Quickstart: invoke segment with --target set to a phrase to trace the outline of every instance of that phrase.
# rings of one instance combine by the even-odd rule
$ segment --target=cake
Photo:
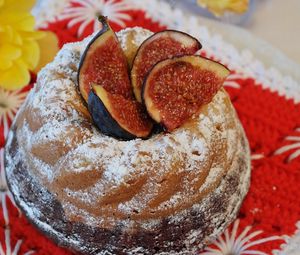
[[[84,41],[65,45],[53,62],[47,65],[38,75],[37,82],[14,121],[7,140],[5,159],[8,184],[16,202],[32,223],[59,244],[85,254],[193,254],[216,238],[235,218],[249,187],[250,171],[249,147],[245,134],[227,94],[221,87],[211,101],[201,107],[201,111],[195,114],[180,126],[169,132],[157,132],[147,139],[136,138],[125,141],[117,139],[102,132],[96,127],[78,85],[78,77],[80,61],[93,37],[88,37]],[[133,28],[120,31],[117,35],[126,57],[132,59],[141,43],[152,35],[150,31],[140,28]]]

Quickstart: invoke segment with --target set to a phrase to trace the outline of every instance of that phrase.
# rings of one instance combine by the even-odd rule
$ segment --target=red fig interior
[[[160,61],[177,56],[184,55],[190,55],[194,54],[201,48],[201,44],[194,38],[187,34],[177,31],[167,30],[155,34],[143,42],[138,51],[134,60],[133,65],[131,72],[131,79],[134,92],[136,99],[140,102],[142,102],[141,97],[141,91],[142,85],[146,75],[153,66]]]
[[[213,97],[221,87],[226,78],[229,74],[229,70],[222,65],[213,61],[197,56],[184,56],[159,62],[151,71],[148,75],[143,87],[143,98],[148,112],[154,120],[164,125],[169,132],[180,126],[203,106],[211,101]]]
[[[105,18],[100,18],[103,28],[89,44],[82,58],[80,65],[78,79],[80,91],[84,99],[89,101],[89,109],[93,109],[93,118],[99,128],[112,136],[117,133],[120,139],[133,139],[130,137],[147,137],[151,132],[153,123],[149,116],[157,122],[163,124],[167,130],[171,131],[180,126],[189,118],[200,109],[202,105],[209,103],[222,85],[229,72],[224,66],[215,62],[193,55],[201,48],[201,44],[194,38],[182,32],[169,30],[163,31],[155,34],[143,42],[136,54],[131,72],[131,82],[129,75],[128,62],[115,34],[109,26]],[[89,93],[93,84],[93,92]],[[141,104],[144,98],[145,106]],[[92,100],[88,99],[90,93]]]
[[[95,83],[101,85],[110,93],[121,95],[128,99],[133,97],[133,95],[128,73],[128,66],[126,58],[116,36],[109,26],[108,30],[98,34],[89,45],[81,61],[79,73],[79,85],[80,91],[86,102],[88,99],[88,95],[91,89],[91,84]]]

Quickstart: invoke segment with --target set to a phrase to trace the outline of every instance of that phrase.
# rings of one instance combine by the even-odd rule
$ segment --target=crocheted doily
[[[33,12],[36,17],[38,27],[55,32],[59,39],[60,46],[67,42],[72,42],[80,40],[100,28],[95,16],[101,13],[109,17],[113,28],[117,31],[125,27],[141,26],[155,32],[167,28],[182,30],[199,38],[204,47],[202,54],[221,62],[229,67],[233,71],[225,83],[225,88],[229,94],[247,134],[250,144],[252,155],[252,176],[250,190],[243,204],[238,218],[215,243],[199,254],[213,255],[220,254],[270,254],[281,255],[300,254],[299,236],[300,222],[300,191],[298,187],[300,180],[300,84],[288,76],[284,75],[274,68],[267,68],[247,49],[240,51],[223,39],[220,35],[211,33],[208,28],[202,25],[196,16],[187,16],[179,9],[173,9],[168,3],[158,0],[44,0],[40,0]],[[1,208],[0,215],[1,226],[0,233],[0,254],[73,254],[68,251],[58,247],[39,232],[31,225],[16,207],[6,185],[3,162],[3,148],[8,131],[13,118],[35,81],[34,75],[31,82],[25,89],[13,92],[0,90],[0,96],[1,102],[5,102],[7,107],[3,110],[0,120],[0,164],[1,168],[0,181]]]

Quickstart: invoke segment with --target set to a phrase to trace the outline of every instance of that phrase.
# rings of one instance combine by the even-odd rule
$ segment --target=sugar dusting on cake
[[[7,171],[9,175],[16,164],[24,159],[29,162],[33,177],[50,191],[57,193],[66,214],[70,219],[79,218],[87,225],[112,228],[116,225],[122,224],[125,230],[130,229],[134,221],[124,215],[142,214],[150,210],[154,211],[153,216],[146,220],[135,220],[140,224],[140,228],[150,231],[161,224],[159,213],[169,209],[184,208],[183,204],[187,203],[193,195],[189,186],[200,181],[203,175],[207,174],[198,190],[200,192],[206,191],[215,185],[218,178],[226,175],[224,162],[231,162],[242,153],[246,153],[237,139],[241,134],[240,124],[236,120],[232,120],[234,112],[226,103],[226,95],[222,90],[217,94],[203,113],[195,117],[191,128],[179,128],[172,133],[155,135],[148,140],[137,139],[125,142],[103,135],[99,130],[95,128],[82,112],[74,107],[73,102],[77,103],[80,109],[85,107],[78,90],[76,82],[77,72],[80,57],[91,37],[82,42],[65,45],[56,58],[54,62],[46,66],[38,76],[37,84],[31,93],[17,118],[24,118],[22,126],[18,131],[17,136],[20,147],[13,159],[8,157],[9,163]],[[115,191],[124,186],[124,192],[132,192],[130,186],[137,182],[140,178],[145,178],[145,182],[135,188],[139,191],[123,201],[120,197],[114,210],[123,217],[118,218],[109,210],[101,212],[99,205],[111,195],[116,198],[121,195]],[[184,176],[193,177],[192,181],[188,178],[174,179],[179,188],[155,206],[149,207],[151,202],[160,199],[164,184],[176,169],[179,165],[178,176],[184,172]],[[37,116],[43,120],[42,125],[33,131],[24,112],[25,108],[37,112]],[[236,205],[241,196],[245,195],[248,185],[244,184],[245,188],[230,198],[233,207],[228,209],[226,217],[232,218],[237,210]],[[90,180],[89,174],[86,180],[90,182],[81,189],[75,182],[76,177],[94,171],[101,172],[100,177]],[[135,28],[134,43],[138,45],[153,33],[143,29]],[[179,224],[186,219],[189,207],[169,217],[168,221]],[[206,196],[200,202],[193,205],[193,209],[199,211],[205,211],[209,208],[212,197]],[[187,248],[190,250],[201,230],[192,230],[187,237]],[[122,47],[126,49],[127,36],[130,29],[125,29],[118,34]],[[37,210],[30,211],[30,207],[24,204],[33,218],[39,217]],[[231,109],[233,115],[228,116],[223,113],[227,106]],[[137,247],[127,254],[135,254],[142,247]],[[40,152],[39,148],[48,148],[48,154]],[[221,220],[226,222],[221,216],[216,219],[216,227]],[[248,180],[247,176],[240,176],[242,182]],[[214,236],[222,229],[219,225],[215,231]],[[233,162],[228,171],[237,167]],[[225,152],[223,158],[217,152]],[[224,181],[218,184],[220,190]],[[17,193],[18,187],[12,187]]]

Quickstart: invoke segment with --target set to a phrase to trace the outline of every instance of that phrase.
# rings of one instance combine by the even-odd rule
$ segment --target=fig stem
[[[98,17],[98,21],[104,25],[105,23],[107,26],[108,22],[108,17],[107,16],[99,15]]]

